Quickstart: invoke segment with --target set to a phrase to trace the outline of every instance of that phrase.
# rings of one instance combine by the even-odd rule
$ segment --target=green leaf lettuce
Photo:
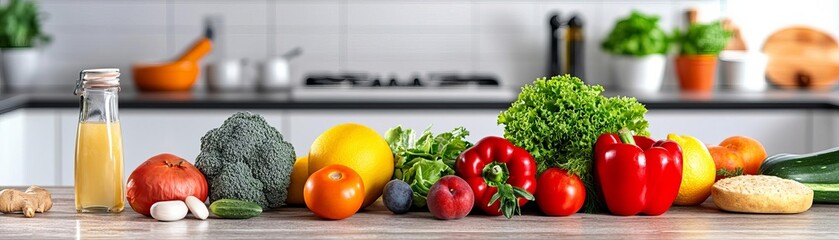
[[[648,123],[644,118],[646,111],[645,107],[633,98],[619,97],[608,98],[601,95],[605,88],[598,85],[592,86],[586,85],[579,78],[566,75],[538,79],[531,85],[524,86],[516,101],[505,111],[501,112],[498,118],[498,124],[504,124],[504,137],[516,145],[529,151],[537,163],[539,173],[550,167],[559,167],[579,176],[586,186],[586,202],[584,208],[588,213],[606,209],[599,201],[592,174],[593,148],[597,138],[603,133],[617,131],[623,127],[627,127],[637,135],[650,135],[647,131]]]
[[[473,145],[464,138],[470,134],[465,128],[459,127],[449,132],[433,135],[429,129],[424,130],[420,138],[415,138],[413,130],[398,126],[388,130],[385,134],[385,139],[393,152],[395,165],[393,178],[402,180],[409,184],[413,191],[413,203],[415,207],[425,207],[427,194],[431,186],[444,176],[455,174],[454,167],[455,160],[463,151]]]

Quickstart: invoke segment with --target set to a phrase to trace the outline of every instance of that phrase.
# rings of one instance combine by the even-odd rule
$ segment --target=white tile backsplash
[[[547,61],[547,55],[548,30],[529,28],[525,29],[523,28],[517,33],[493,32],[481,32],[477,34],[478,53],[477,54],[479,60],[491,60],[495,61],[516,60],[533,60],[538,59]]]
[[[540,4],[533,2],[513,2],[509,3],[497,2],[481,2],[474,5],[477,17],[474,25],[478,26],[483,31],[514,31],[520,28],[541,27],[545,27],[542,20],[542,15],[538,14]]]
[[[409,28],[412,26],[450,26],[454,25],[465,26],[471,26],[471,20],[472,6],[469,1],[463,0],[458,1],[442,2],[412,2],[406,3],[384,2],[352,2],[347,7],[347,24],[352,25],[365,26],[392,26],[402,28]]]
[[[171,0],[170,4],[174,12],[173,25],[202,26],[204,17],[209,14],[218,14],[223,16],[227,26],[268,26],[267,18],[268,12],[274,12],[268,9],[267,1],[263,0],[198,1]]]
[[[409,63],[413,61],[471,61],[472,42],[471,35],[467,34],[353,34],[349,35],[347,40],[348,56],[348,62],[359,61],[396,61]]]
[[[291,34],[282,32],[275,35],[275,52],[271,53],[272,56],[279,56],[291,50],[296,47],[301,47],[303,53],[296,59],[321,60],[331,60],[338,61],[340,57],[336,53],[340,52],[340,46],[341,36],[337,32],[333,33],[315,34]]]
[[[125,1],[111,1],[101,0],[99,1],[88,1],[84,2],[72,1],[44,1],[39,5],[41,10],[46,13],[44,22],[46,26],[61,26],[55,29],[70,26],[118,26],[122,27],[145,26],[165,26],[167,18],[165,0]]]
[[[536,79],[544,76],[547,69],[547,54],[543,57],[539,57],[535,56],[529,60],[526,59],[522,60],[510,61],[506,59],[480,59],[479,66],[476,71],[481,72],[487,72],[492,73],[500,79],[503,79],[501,83],[504,87],[517,88],[525,84],[531,83]]]
[[[340,1],[336,0],[330,0],[326,1],[296,2],[290,2],[279,1],[275,6],[275,24],[280,27],[299,28],[322,27],[333,27],[336,31],[341,24],[341,10]]]
[[[497,74],[507,86],[520,86],[546,74],[548,39],[548,14],[559,11],[564,19],[577,12],[584,17],[586,82],[610,85],[609,56],[600,50],[600,43],[618,18],[627,16],[633,8],[661,16],[661,26],[667,31],[684,24],[684,10],[691,7],[700,8],[700,20],[709,20],[724,16],[732,17],[742,28],[750,47],[759,48],[768,35],[784,26],[793,25],[809,25],[835,35],[839,34],[839,0],[760,1],[760,11],[751,0],[544,0],[416,0],[398,1],[376,0],[220,0],[205,1],[193,0],[40,0],[42,11],[46,12],[44,30],[53,36],[54,41],[44,48],[44,69],[39,76],[40,85],[69,87],[79,70],[87,67],[116,66],[122,68],[126,79],[130,78],[130,65],[139,61],[156,61],[174,58],[202,34],[203,18],[210,13],[224,16],[225,30],[216,40],[227,57],[260,60],[283,53],[296,46],[303,47],[303,55],[291,62],[293,82],[302,82],[306,72],[355,70],[384,74],[409,75],[416,72],[435,71],[483,72]],[[676,85],[671,59],[668,63],[665,86]]]

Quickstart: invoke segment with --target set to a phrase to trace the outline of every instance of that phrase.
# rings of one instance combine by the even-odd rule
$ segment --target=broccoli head
[[[210,201],[227,198],[249,201],[259,204],[264,209],[280,207],[285,204],[291,173],[295,159],[295,152],[292,145],[284,140],[278,130],[268,124],[262,116],[247,112],[239,112],[226,119],[220,127],[211,130],[201,138],[201,151],[196,160],[195,166],[205,175],[209,186],[209,197]]]

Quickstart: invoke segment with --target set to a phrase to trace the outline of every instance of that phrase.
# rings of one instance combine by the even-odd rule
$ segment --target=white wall
[[[678,12],[688,6],[703,5],[719,9],[719,0],[681,1],[650,0],[644,1],[495,1],[460,0],[396,1],[374,0],[290,0],[212,0],[208,1],[186,0],[40,0],[42,10],[47,13],[44,30],[55,38],[53,43],[45,47],[40,76],[41,85],[69,87],[82,68],[113,66],[123,69],[125,79],[130,79],[130,65],[137,61],[156,61],[168,59],[179,53],[201,34],[203,15],[222,14],[228,26],[224,37],[227,57],[260,59],[279,54],[296,46],[304,47],[304,54],[293,63],[293,79],[301,82],[304,72],[349,70],[406,75],[416,72],[439,71],[475,71],[496,73],[505,81],[515,86],[544,75],[547,55],[547,13],[558,10],[567,16],[573,11],[584,15],[588,29],[588,81],[598,83],[606,83],[605,71],[598,70],[605,58],[597,44],[616,18],[628,14],[632,7],[662,15],[664,27],[670,30],[677,22]]]
[[[809,26],[830,34],[835,38],[839,37],[839,1],[833,0],[803,0],[787,1],[775,0],[758,2],[747,0],[726,0],[722,12],[741,26],[745,41],[749,48],[756,49],[761,49],[766,38],[776,31],[786,26]]]
[[[560,11],[566,18],[573,12],[582,13],[586,24],[586,82],[609,85],[608,56],[599,51],[599,43],[619,17],[626,16],[633,8],[660,15],[662,27],[668,31],[684,23],[682,12],[689,7],[700,7],[702,20],[715,19],[722,15],[732,17],[741,24],[750,46],[759,46],[770,32],[788,24],[811,24],[835,34],[839,28],[839,0],[767,1],[733,0],[549,0],[412,0],[402,1],[368,0],[39,0],[43,11],[47,13],[44,30],[55,38],[53,43],[45,47],[39,80],[41,85],[70,87],[82,68],[113,66],[123,69],[126,80],[131,79],[130,67],[133,62],[169,59],[179,53],[201,34],[203,15],[222,14],[227,24],[225,54],[229,57],[261,59],[284,52],[296,46],[304,47],[304,54],[292,63],[293,81],[301,82],[304,73],[314,71],[366,71],[407,76],[415,72],[440,71],[474,71],[496,73],[511,86],[521,85],[545,74],[547,51],[547,15],[553,11]],[[675,85],[672,67],[668,66],[666,85]]]

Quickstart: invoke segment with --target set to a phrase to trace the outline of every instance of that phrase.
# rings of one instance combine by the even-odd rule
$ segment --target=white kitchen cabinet
[[[120,117],[123,140],[124,165],[126,177],[141,163],[151,157],[161,153],[171,153],[181,157],[193,163],[200,151],[200,140],[209,130],[219,127],[225,119],[239,110],[159,110],[124,109],[120,111]],[[67,168],[62,169],[63,175],[60,185],[73,185],[75,140],[78,113],[74,111],[72,114],[66,113],[62,115],[62,145],[64,146],[61,161]],[[282,126],[285,121],[283,111],[279,110],[269,110],[267,111],[252,111],[262,115],[267,122],[285,134]]]
[[[58,135],[60,139],[59,149],[60,153],[58,159],[61,166],[61,172],[59,181],[56,185],[65,186],[70,186],[74,185],[74,170],[75,164],[74,160],[75,156],[75,145],[77,130],[79,115],[79,110],[75,109],[63,109],[57,113],[59,116],[60,126]]]
[[[783,153],[803,153],[839,146],[839,113],[832,110],[654,110],[647,113],[652,135],[656,138],[663,138],[670,132],[695,136],[707,144],[717,144],[725,138],[734,135],[744,135],[754,137],[763,143],[770,154]],[[68,186],[73,184],[75,139],[78,116],[78,109],[21,109],[0,115],[0,159],[4,165],[0,169],[0,185],[59,185]],[[263,115],[270,124],[278,129],[294,146],[298,156],[306,155],[315,138],[329,128],[340,123],[353,122],[369,126],[382,134],[389,128],[399,125],[421,131],[430,125],[435,134],[460,126],[466,127],[471,133],[467,139],[474,142],[487,135],[503,135],[503,128],[495,124],[499,110],[322,110],[259,110],[253,111]],[[200,138],[208,131],[221,125],[226,118],[238,111],[233,109],[217,110],[122,109],[120,113],[122,125],[126,176],[144,160],[159,153],[167,152],[175,154],[193,162],[200,151]]]
[[[299,157],[307,154],[312,142],[323,132],[335,125],[350,122],[362,124],[372,128],[382,135],[390,128],[399,125],[413,129],[419,133],[431,125],[431,131],[436,134],[461,126],[470,131],[470,135],[467,139],[474,142],[485,136],[492,135],[502,136],[503,128],[496,125],[496,120],[499,110],[295,110],[290,112],[290,139]]]
[[[24,142],[23,135],[23,129],[24,115],[23,110],[16,110],[16,111],[5,113],[0,116],[0,166],[0,185],[23,185],[25,181],[22,170],[25,162],[22,151]]]
[[[0,115],[0,159],[3,164],[0,168],[0,185],[44,185],[48,186],[55,185],[60,177],[61,167],[56,160],[58,155],[57,118],[55,110],[45,109],[22,109]]]
[[[735,135],[745,135],[756,139],[762,143],[767,150],[768,154],[787,153],[802,153],[812,151],[813,142],[811,129],[813,129],[812,110],[655,110],[647,113],[646,117],[650,124],[649,130],[654,138],[658,139],[665,138],[668,133],[676,133],[682,135],[693,135],[707,145],[716,145],[726,138]]]
[[[23,134],[24,143],[22,147],[23,151],[24,167],[22,170],[25,176],[26,185],[40,185],[45,186],[56,185],[60,177],[62,165],[57,162],[59,143],[58,131],[59,127],[59,119],[55,109],[26,109]]]
[[[835,147],[839,147],[839,112],[831,110],[820,110],[814,112],[812,121],[813,125],[812,132],[812,151],[819,151]]]

